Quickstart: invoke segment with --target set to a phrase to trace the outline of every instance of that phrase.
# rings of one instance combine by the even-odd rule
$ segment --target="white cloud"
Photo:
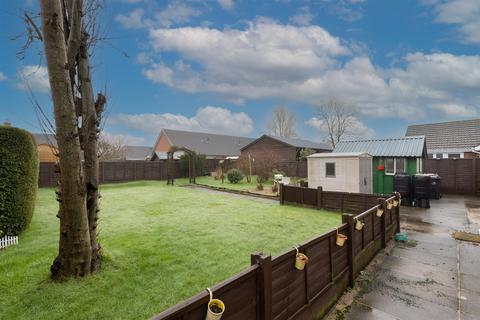
[[[262,19],[252,22],[244,29],[227,29],[223,30],[200,27],[176,28],[172,29],[154,28],[150,30],[151,44],[157,56],[167,51],[179,54],[179,59],[172,63],[157,61],[150,64],[144,69],[145,76],[152,81],[185,92],[209,92],[238,103],[251,99],[284,99],[309,104],[316,104],[320,101],[331,98],[338,98],[354,106],[359,114],[380,117],[420,117],[441,112],[447,116],[447,109],[439,110],[438,105],[457,104],[476,110],[480,107],[480,55],[454,55],[446,53],[425,54],[420,52],[403,56],[401,67],[379,68],[365,55],[347,46],[345,42],[318,26],[304,26],[282,25],[274,21]]]
[[[475,117],[479,116],[480,112],[480,110],[478,110],[471,106],[467,106],[459,104],[455,104],[453,103],[451,104],[443,104],[433,105],[432,108],[439,111],[445,115],[451,117],[462,117],[466,118],[471,117]]]
[[[28,65],[21,68],[18,72],[18,81],[16,87],[21,90],[31,90],[35,92],[48,92],[50,89],[50,87],[47,68],[43,66],[32,65]]]
[[[117,143],[119,142],[124,145],[131,145],[142,146],[147,144],[148,143],[146,139],[144,137],[140,137],[126,134],[114,134],[106,131],[102,131],[101,136],[107,141],[111,143]]]
[[[115,17],[115,20],[121,24],[126,29],[135,29],[151,27],[171,27],[189,22],[194,17],[196,17],[202,14],[199,6],[195,6],[190,3],[181,1],[173,1],[160,10],[152,10],[147,12],[141,8],[137,8],[126,14],[120,14]]]
[[[178,1],[173,1],[175,2],[169,3],[165,9],[155,14],[157,21],[160,26],[167,27],[188,22],[193,17],[200,16],[201,12],[198,8],[194,7],[182,2]]]
[[[349,22],[353,22],[363,18],[363,12],[361,6],[366,0],[322,0],[322,2],[326,4],[329,12],[332,14],[336,15],[341,19]]]
[[[480,1],[476,0],[456,0],[436,1],[430,0],[428,1],[424,0],[423,4],[433,5],[436,15],[435,21],[439,23],[459,25],[459,31],[462,36],[462,40],[468,43],[480,43]]]
[[[161,129],[165,128],[186,130],[237,135],[249,135],[253,130],[253,121],[246,113],[242,112],[235,113],[226,108],[208,106],[198,109],[196,115],[192,117],[187,117],[183,115],[170,113],[158,114],[149,113],[143,114],[118,114],[109,121],[113,124],[120,124],[128,128],[133,129],[140,130],[153,135],[158,135]]]
[[[4,73],[0,71],[0,81],[3,81],[7,79],[7,77]]]
[[[304,6],[298,10],[297,14],[289,18],[290,23],[297,25],[304,26],[306,26],[310,25],[313,19],[313,16],[310,11],[308,6]]]
[[[219,5],[224,9],[227,10],[231,10],[235,7],[235,3],[234,0],[218,0]]]
[[[115,20],[121,24],[125,29],[133,29],[145,27],[143,19],[144,10],[140,8],[138,8],[131,11],[128,15],[124,15],[120,14],[115,17]]]
[[[345,137],[353,138],[362,137],[371,137],[375,136],[375,131],[367,126],[357,118],[354,118],[350,127]],[[305,122],[305,124],[315,129],[325,136],[328,132],[327,126],[323,120],[316,117],[313,117]]]

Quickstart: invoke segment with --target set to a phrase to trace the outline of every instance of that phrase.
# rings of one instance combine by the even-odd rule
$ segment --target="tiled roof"
[[[126,146],[126,160],[145,160],[150,157],[152,153],[152,149],[151,147],[139,146]]]
[[[422,157],[425,146],[425,136],[412,136],[410,137],[379,139],[358,140],[342,141],[338,143],[333,151],[334,153],[343,152],[365,152],[373,156],[390,157]]]
[[[320,149],[325,150],[332,150],[332,148],[326,144],[297,138],[287,138],[279,137],[271,135],[265,135],[271,138],[282,142],[295,147],[300,148]]]
[[[454,121],[448,122],[417,125],[410,125],[407,129],[406,136],[418,135],[422,135],[426,136],[427,147],[429,151],[434,150],[457,150],[457,152],[469,151],[474,147],[480,145],[480,119],[471,119],[473,120]]]
[[[253,141],[253,138],[225,135],[197,132],[163,129],[162,131],[166,134],[172,145],[179,147],[183,147],[195,152],[209,156],[239,156],[241,148]]]

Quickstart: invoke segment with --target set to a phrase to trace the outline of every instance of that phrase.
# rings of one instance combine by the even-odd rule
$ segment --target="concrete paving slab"
[[[359,292],[352,300],[354,301],[349,311],[345,315],[345,319],[390,319],[463,320],[480,319],[480,246],[455,240],[450,236],[453,231],[469,229],[475,230],[478,226],[469,224],[467,217],[465,201],[473,201],[460,196],[449,196],[437,201],[432,201],[430,209],[409,208],[401,207],[402,231],[406,230],[410,240],[406,245],[398,243],[388,252],[378,255],[378,259],[357,282],[358,289],[352,291]]]

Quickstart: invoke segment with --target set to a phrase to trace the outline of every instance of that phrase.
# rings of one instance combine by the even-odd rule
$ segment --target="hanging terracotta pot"
[[[347,236],[344,235],[338,232],[338,230],[337,228],[336,243],[339,246],[343,246],[346,240],[347,240]]]
[[[393,207],[397,207],[399,203],[398,200],[393,200]]]
[[[355,229],[359,231],[363,229],[365,223],[364,222],[360,220],[356,220],[355,227]]]
[[[213,299],[213,294],[209,287],[207,290],[209,292],[210,298],[207,308],[207,312],[205,320],[220,320],[225,310],[225,306],[223,302],[221,300],[217,299]]]
[[[380,208],[377,208],[376,215],[377,217],[381,217],[383,214],[384,210]]]
[[[302,270],[304,269],[306,264],[308,263],[309,259],[305,254],[299,252],[298,248],[296,246],[295,248],[297,252],[295,262],[295,268],[298,270]]]
[[[387,209],[390,210],[394,207],[393,206],[392,202],[387,202]]]

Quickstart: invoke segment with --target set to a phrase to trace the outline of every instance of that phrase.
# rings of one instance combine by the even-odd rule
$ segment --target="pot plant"
[[[296,255],[295,264],[295,268],[298,270],[302,270],[304,269],[306,264],[308,263],[309,259],[305,254],[299,252],[299,250],[296,246],[295,248],[297,252]]]
[[[383,214],[384,210],[380,208],[377,208],[376,215],[377,217],[381,217]]]
[[[210,288],[207,288],[208,293],[209,291],[210,299],[207,308],[207,312],[205,320],[220,320],[225,310],[225,306],[224,304],[221,300],[217,299],[213,299],[213,294]]]

